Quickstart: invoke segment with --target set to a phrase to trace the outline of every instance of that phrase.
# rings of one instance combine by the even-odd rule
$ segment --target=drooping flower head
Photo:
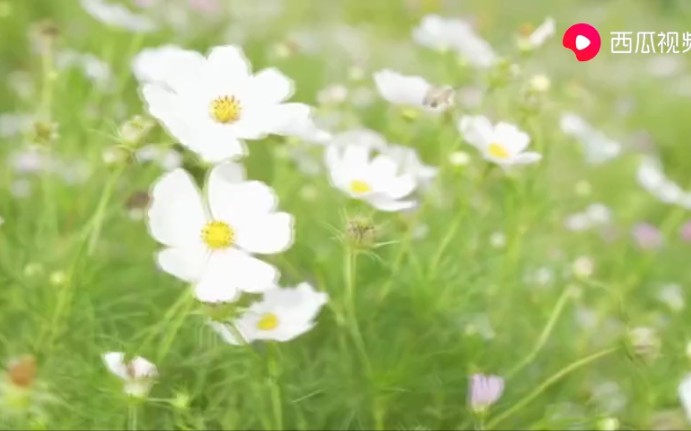
[[[421,77],[417,76],[407,76],[388,69],[384,69],[375,73],[374,78],[377,89],[382,97],[389,102],[393,104],[422,109],[424,111],[436,113],[444,111],[453,105],[454,101],[454,89],[448,86],[440,87],[434,86]]]
[[[246,181],[243,167],[233,163],[217,165],[211,172],[207,181],[206,196],[204,201],[190,174],[180,168],[163,176],[153,187],[151,207],[148,212],[148,222],[151,235],[166,247],[157,256],[159,266],[165,271],[181,279],[195,284],[195,295],[202,302],[227,302],[235,300],[241,291],[257,293],[274,287],[279,272],[271,265],[252,256],[255,254],[276,254],[289,248],[293,239],[293,219],[291,215],[276,211],[277,199],[272,189],[263,183],[256,181]]]
[[[311,330],[316,325],[314,321],[319,312],[328,299],[327,293],[317,292],[308,283],[302,283],[294,288],[275,288],[265,292],[262,300],[251,305],[244,314],[232,322],[226,323],[216,322],[212,323],[213,328],[230,344],[250,343],[259,340],[285,342],[293,339]]]
[[[486,411],[490,407],[499,400],[504,390],[504,378],[494,375],[475,374],[471,376],[469,392],[469,403],[472,410],[477,413],[481,413]]]
[[[158,375],[157,367],[150,361],[140,356],[134,357],[131,361],[126,361],[124,352],[106,352],[102,358],[106,366],[111,373],[120,378],[124,382],[123,391],[129,396],[137,398],[146,398]]]
[[[305,123],[311,122],[309,106],[298,103],[284,103],[293,94],[293,82],[275,68],[267,68],[253,75],[250,64],[239,47],[230,45],[213,48],[207,57],[196,52],[170,46],[146,50],[139,54],[132,64],[135,74],[142,83],[141,92],[151,115],[157,118],[180,143],[208,162],[215,163],[242,156],[246,153],[243,141],[261,139],[271,134],[290,135],[303,130]]]
[[[465,140],[479,150],[485,159],[502,166],[522,165],[535,163],[541,160],[542,156],[538,153],[525,151],[530,143],[530,137],[514,125],[503,122],[493,125],[488,118],[481,116],[463,116],[460,121],[458,127]]]

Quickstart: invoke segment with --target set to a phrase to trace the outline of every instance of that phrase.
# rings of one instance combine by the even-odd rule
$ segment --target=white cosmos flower
[[[122,352],[109,352],[102,355],[102,358],[106,366],[111,373],[123,380],[124,384],[123,390],[129,396],[137,398],[145,398],[148,394],[155,380],[158,376],[158,371],[156,366],[145,358],[138,356],[129,361],[125,361],[125,354]]]
[[[691,209],[691,192],[687,192],[680,186],[666,177],[660,161],[647,155],[642,161],[637,170],[637,178],[640,185],[653,196],[664,203],[678,205],[686,209]]]
[[[308,283],[302,283],[294,288],[275,288],[264,293],[262,300],[253,304],[235,321],[228,323],[213,322],[212,326],[223,338],[227,343],[235,345],[249,343],[258,340],[285,342],[293,339],[311,330],[315,324],[315,319],[328,298],[326,293],[316,292]]]
[[[486,160],[505,166],[530,164],[540,161],[542,157],[539,153],[524,151],[530,143],[530,137],[514,125],[503,122],[493,125],[488,118],[481,116],[463,116],[459,122],[459,130],[467,142],[478,149]]]
[[[437,15],[429,15],[424,17],[420,25],[413,30],[413,38],[419,45],[438,50],[453,50],[472,65],[479,68],[487,68],[495,64],[497,58],[490,44],[476,34],[470,24],[459,19],[447,19]]]
[[[600,164],[611,160],[619,156],[621,152],[621,143],[610,139],[601,132],[595,129],[581,117],[572,113],[564,113],[561,118],[561,128],[564,133],[577,139],[584,151],[586,162],[592,164]]]
[[[393,104],[413,107],[422,109],[429,112],[441,112],[449,108],[453,103],[454,91],[451,87],[435,87],[423,78],[418,76],[407,76],[388,69],[384,69],[374,73],[374,78],[376,86],[380,94],[384,99]]]
[[[529,35],[521,40],[519,44],[527,49],[535,49],[540,47],[556,33],[556,24],[553,18],[549,17]]]
[[[272,189],[262,182],[244,180],[245,174],[243,167],[233,163],[226,163],[217,166],[212,170],[207,180],[206,201],[201,196],[191,176],[185,170],[177,169],[163,176],[153,187],[151,207],[148,212],[148,222],[151,235],[166,247],[157,256],[159,266],[165,271],[183,280],[194,283],[196,297],[203,302],[226,302],[235,300],[241,291],[257,293],[274,287],[279,274],[273,266],[252,256],[252,254],[275,254],[290,248],[293,238],[293,218],[289,214],[275,211],[277,199]]]
[[[81,0],[82,8],[90,15],[97,20],[105,24],[116,27],[139,33],[146,33],[151,32],[157,29],[156,24],[146,16],[134,13],[123,5],[113,3],[103,0]]]
[[[147,52],[144,58],[135,59],[134,65],[137,76],[145,78],[142,93],[151,115],[157,118],[182,145],[197,153],[207,162],[217,163],[246,154],[243,141],[261,139],[270,134],[289,135],[300,129],[300,123],[310,121],[310,107],[299,103],[283,103],[293,94],[293,82],[274,67],[252,74],[250,64],[239,47],[228,45],[213,48],[207,57],[175,48],[163,47],[164,53]]]
[[[367,129],[355,129],[335,135],[329,146],[344,149],[349,146],[361,146],[378,153],[383,154],[395,161],[399,167],[401,173],[412,175],[419,184],[427,186],[438,175],[438,168],[427,165],[423,163],[414,149],[400,145],[387,143],[384,137],[377,132]]]

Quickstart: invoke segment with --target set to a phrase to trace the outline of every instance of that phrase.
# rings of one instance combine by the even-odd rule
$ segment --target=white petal
[[[375,83],[379,92],[383,98],[392,103],[416,106],[422,106],[425,97],[431,87],[427,81],[420,77],[403,75],[388,69],[384,69],[374,74]]]
[[[276,104],[283,102],[293,94],[294,88],[293,82],[276,68],[270,68],[259,71],[254,77],[252,85],[256,88],[256,96],[260,97],[263,103]]]
[[[203,55],[195,51],[186,50],[174,45],[166,45],[161,47],[144,49],[132,60],[132,69],[137,79],[141,82],[162,84],[175,91],[179,91],[197,78],[206,61]]]
[[[538,162],[542,159],[542,155],[538,153],[532,152],[525,152],[515,156],[512,163],[521,165],[530,164]]]
[[[504,146],[509,153],[514,154],[520,153],[522,151],[530,144],[530,137],[525,133],[521,131],[514,125],[503,122],[501,122],[496,125],[492,141],[500,143]]]
[[[275,254],[286,250],[292,245],[294,232],[293,222],[293,218],[290,214],[284,213],[275,213],[269,215],[261,216],[245,219],[237,226],[236,237],[236,244],[242,249],[251,253],[266,254]]]
[[[208,55],[207,68],[208,78],[218,83],[227,83],[230,85],[246,81],[250,75],[250,64],[241,48],[233,45],[214,47]]]
[[[209,257],[208,252],[204,245],[200,244],[181,247],[168,248],[159,252],[157,256],[157,261],[160,268],[164,271],[182,280],[189,282],[198,280],[204,272]],[[201,236],[201,230],[197,233]]]
[[[124,361],[125,357],[124,352],[108,352],[102,355],[104,363],[110,372],[120,378],[125,380],[129,378],[126,365]]]
[[[413,208],[418,204],[414,201],[402,201],[394,200],[386,196],[379,194],[370,196],[366,200],[374,207],[382,211],[389,212],[396,212]]]
[[[147,105],[148,111],[151,115],[159,120],[163,125],[170,135],[177,139],[183,145],[194,150],[194,133],[190,131],[187,120],[184,115],[178,108],[180,101],[179,96],[167,88],[157,84],[145,84],[141,89],[141,95]]]
[[[255,258],[239,250],[231,250],[229,254],[227,264],[233,268],[230,279],[230,282],[241,290],[246,292],[257,293],[263,292],[275,286],[278,279],[279,274],[276,268],[269,264],[261,260]]]
[[[222,220],[231,223],[235,220],[244,220],[248,218],[265,215],[274,210],[278,200],[273,190],[265,184],[257,181],[247,181],[239,183],[234,183],[224,180],[220,175],[211,175],[209,179],[208,190],[209,204],[213,217],[218,220]]]
[[[292,135],[296,125],[304,124],[310,120],[311,112],[311,108],[307,105],[299,103],[284,103],[273,107],[266,112],[267,117],[264,121],[269,121],[272,125],[269,132],[280,135]]]
[[[479,149],[483,149],[489,144],[493,134],[494,129],[489,119],[483,116],[465,116],[460,119],[458,127],[465,140],[472,145]]]
[[[191,176],[185,171],[181,169],[176,169],[162,176],[155,184],[152,191],[152,202],[148,212],[148,224],[151,235],[158,241],[169,246],[179,246],[197,243],[200,233],[206,221],[201,197]]]
[[[215,134],[205,137],[201,136],[195,139],[194,143],[189,147],[194,151],[206,162],[214,164],[237,159],[245,155],[247,151],[244,145],[239,139],[234,136],[230,130],[222,131],[217,129]]]
[[[232,273],[238,269],[231,261],[232,254],[229,249],[221,251],[215,251],[210,254],[209,259],[203,274],[198,282],[195,286],[195,296],[200,301],[209,303],[232,302],[236,300],[240,293],[238,286],[232,280]]]
[[[132,360],[131,365],[133,372],[133,377],[137,379],[155,378],[158,374],[157,367],[153,363],[142,357],[138,356]]]
[[[417,185],[415,178],[411,174],[407,174],[395,178],[391,180],[384,191],[387,195],[389,197],[395,200],[403,198],[411,194],[415,189]]]

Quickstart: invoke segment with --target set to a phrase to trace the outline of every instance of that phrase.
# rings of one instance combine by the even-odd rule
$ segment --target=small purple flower
[[[682,241],[689,243],[691,243],[691,220],[689,221],[688,221],[683,225],[681,229],[680,234]]]
[[[504,388],[504,378],[494,375],[475,374],[471,376],[469,392],[469,402],[472,410],[479,413],[484,411],[496,402],[502,395]]]
[[[653,250],[661,248],[664,241],[661,232],[654,226],[648,223],[639,223],[634,226],[632,230],[632,235],[638,247],[644,250]]]

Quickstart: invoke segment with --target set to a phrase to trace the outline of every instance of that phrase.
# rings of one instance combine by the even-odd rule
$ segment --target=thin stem
[[[530,393],[510,408],[487,423],[487,428],[491,429],[518,411],[536,398],[549,387],[571,372],[612,353],[618,350],[618,348],[609,348],[581,359],[572,363],[551,376]]]
[[[92,255],[99,240],[105,216],[106,210],[114,189],[117,180],[124,170],[124,166],[120,166],[112,175],[104,189],[96,209],[88,225],[87,255]]]
[[[190,294],[191,290],[187,290],[180,301],[182,309],[177,314],[171,324],[167,326],[168,331],[161,344],[158,351],[157,356],[159,363],[162,362],[165,357],[168,353],[183,323],[188,316],[188,310],[194,303]]]
[[[511,378],[534,360],[545,345],[551,334],[559,318],[572,294],[572,290],[567,288],[559,298],[552,312],[550,317],[539,338],[537,343],[527,356],[512,369],[507,374],[507,378]]]
[[[270,395],[274,420],[274,429],[279,430],[283,429],[283,419],[282,402],[281,389],[278,381],[280,377],[281,373],[280,365],[278,359],[278,346],[272,344],[269,346],[268,357],[268,366]]]
[[[138,406],[131,401],[128,407],[128,430],[132,431],[136,431],[138,428]]]

